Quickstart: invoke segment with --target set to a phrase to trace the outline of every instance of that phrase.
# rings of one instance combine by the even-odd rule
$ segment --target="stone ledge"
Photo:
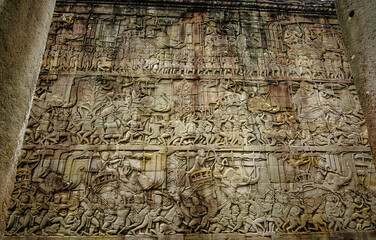
[[[206,9],[209,8],[218,8],[250,10],[254,10],[275,11],[279,12],[283,11],[294,12],[304,12],[305,14],[318,13],[324,13],[330,15],[335,15],[336,13],[334,1],[330,0],[321,1],[317,0],[305,1],[288,0],[282,1],[250,0],[228,0],[222,1],[210,0],[212,1],[204,0],[190,0],[192,1],[181,0],[112,0],[57,0],[58,4],[70,3],[99,4],[129,5],[146,6],[168,6],[168,5],[176,7],[190,7]]]

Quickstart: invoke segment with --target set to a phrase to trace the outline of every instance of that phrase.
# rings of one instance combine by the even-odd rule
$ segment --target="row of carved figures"
[[[115,56],[105,49],[99,48],[98,51],[87,51],[82,48],[72,48],[69,50],[53,48],[47,49],[43,61],[42,68],[49,70],[80,71],[112,71],[143,74],[186,74],[223,75],[236,75],[256,77],[304,77],[315,78],[346,79],[350,78],[350,71],[348,62],[337,55],[321,59],[311,58],[306,56],[281,54],[279,54],[277,58],[275,53],[266,50],[259,54],[256,61],[251,59],[250,56],[242,56],[240,59],[235,56],[197,56],[181,53],[171,56],[171,53],[166,52],[162,52],[156,55],[141,57],[127,57],[123,54]]]
[[[21,193],[17,199],[13,199],[7,227],[7,235],[30,235],[34,234],[51,235],[82,235],[163,234],[190,233],[220,233],[229,232],[248,233],[260,235],[267,235],[273,232],[319,232],[349,230],[370,230],[376,228],[376,204],[375,197],[371,194],[350,192],[336,193],[329,193],[322,197],[302,198],[294,198],[284,193],[278,193],[274,195],[266,194],[262,197],[259,193],[252,196],[241,195],[230,199],[203,199],[196,195],[186,197],[178,195],[172,196],[160,191],[136,193],[132,198],[118,195],[110,199],[105,199],[98,195],[89,193],[82,196],[76,192],[68,198],[69,193],[63,192],[47,195],[39,192],[35,195],[28,192]]]
[[[364,145],[368,143],[366,128],[362,127],[364,122],[352,115],[332,116],[322,117],[311,122],[299,122],[296,118],[286,113],[282,119],[275,120],[273,115],[269,113],[250,114],[246,116],[229,114],[226,110],[218,108],[212,116],[208,117],[189,114],[182,118],[169,117],[168,115],[152,115],[142,116],[138,113],[132,111],[116,114],[110,113],[106,115],[92,116],[90,114],[82,116],[77,112],[63,116],[46,112],[36,121],[32,120],[25,137],[26,143],[33,144],[37,143],[42,144],[133,144],[184,145],[194,144],[243,145],[275,145],[279,144],[304,145]]]

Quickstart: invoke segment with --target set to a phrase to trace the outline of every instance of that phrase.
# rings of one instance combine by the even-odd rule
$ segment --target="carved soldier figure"
[[[68,143],[69,146],[71,143],[71,135],[69,131],[67,131],[67,128],[69,124],[68,118],[70,117],[66,115],[62,117],[56,114],[53,118],[52,122],[53,124],[53,132],[45,137],[44,140],[47,140],[52,142],[56,144],[57,143],[59,143],[61,137],[67,137]]]
[[[87,113],[81,118],[76,126],[77,129],[79,129],[77,132],[77,144],[81,144],[83,143],[90,144],[89,138],[92,133],[94,133],[95,129],[93,127],[93,122],[95,121],[90,114]]]
[[[190,214],[192,218],[190,220],[187,226],[195,230],[199,230],[200,228],[199,226],[201,223],[203,215],[204,217],[207,213],[207,211],[205,207],[201,205],[199,200],[198,198],[193,196],[191,199],[192,201],[192,203],[188,203],[184,204],[190,209]],[[196,228],[194,227],[197,226]]]
[[[144,132],[147,137],[146,143],[148,144],[153,143],[162,143],[166,142],[162,139],[161,135],[161,131],[162,125],[156,121],[157,116],[151,116],[147,131]],[[155,141],[151,142],[153,141],[151,140],[157,140]]]
[[[115,205],[115,200],[113,199],[109,199],[107,202],[107,206],[104,210],[104,222],[100,230],[105,232],[109,230],[116,219],[117,217],[117,213]]]
[[[313,205],[312,200],[304,200],[300,201],[299,206],[302,210],[303,208],[303,212],[300,217],[300,226],[294,231],[297,232],[301,229],[305,229],[307,231],[311,230],[307,225],[308,223],[313,222],[313,213],[319,208],[322,203],[320,202],[315,205],[311,206],[312,203]]]
[[[50,115],[48,112],[44,112],[41,117],[38,121],[39,121],[39,126],[36,128],[35,133],[34,139],[37,141],[38,140],[42,143],[44,139],[45,136],[47,136],[52,128],[50,121]]]
[[[217,219],[215,219],[219,210],[224,206],[220,206],[217,200],[218,199],[213,198],[208,201],[209,202],[203,201],[203,206],[204,204],[207,208],[207,214],[204,216],[203,217],[201,223],[195,230],[195,232],[197,232],[201,229],[205,230],[206,231],[210,225],[212,223],[217,221]]]
[[[255,134],[253,134],[253,130],[246,126],[247,125],[243,123],[241,129],[242,127],[242,131],[241,135],[243,138],[243,145],[247,146],[251,144],[253,141],[257,140],[257,138]]]
[[[289,220],[287,219],[291,206],[288,205],[288,196],[283,194],[282,193],[278,199],[277,197],[277,201],[274,203],[272,211],[272,215],[276,229],[275,230],[276,232],[285,231],[285,223]]]
[[[242,195],[244,196],[240,196],[238,201],[233,201],[234,204],[238,205],[240,210],[239,214],[236,219],[236,223],[235,227],[230,231],[233,232],[234,232],[241,228],[243,225],[244,224],[249,212],[249,207],[251,203],[247,201],[246,196]]]
[[[81,221],[80,225],[78,227],[75,232],[76,235],[80,235],[80,231],[82,230],[82,233],[86,235],[93,235],[95,231],[99,228],[100,224],[98,219],[99,215],[99,211],[100,209],[98,206],[97,202],[98,200],[96,196],[94,196],[90,201],[87,197],[88,193],[80,200],[85,203],[86,209],[85,207],[85,212],[82,214]],[[87,228],[89,228],[89,230],[87,233]]]
[[[208,157],[206,155],[205,151],[202,149],[198,150],[198,154],[195,158],[194,164],[190,170],[187,173],[188,176],[197,170],[203,167],[204,167],[205,162]]]
[[[343,213],[343,218],[345,221],[343,222],[342,229],[346,229],[350,227],[348,226],[351,221],[356,219],[356,216],[361,216],[355,214],[357,208],[358,209],[359,209],[363,207],[363,203],[358,204],[354,202],[354,200],[350,194],[345,194],[344,197],[344,199],[340,199],[343,204],[345,208],[344,215]]]
[[[97,144],[101,143],[110,144],[104,138],[105,133],[104,126],[104,121],[102,116],[97,116],[95,120],[93,125],[94,129],[94,131],[90,136],[90,144]]]
[[[47,233],[45,227],[47,227],[52,224],[57,223],[58,223],[65,228],[71,227],[67,224],[62,216],[60,216],[59,212],[68,208],[69,206],[66,204],[61,202],[61,196],[57,194],[55,194],[54,198],[54,202],[49,202],[49,209],[45,216],[43,218],[40,224],[40,229],[42,230],[42,234],[44,235],[48,235],[48,230]]]
[[[132,118],[127,124],[128,130],[125,134],[124,138],[119,140],[119,143],[125,143],[129,142],[133,143],[134,139],[134,138],[142,136],[142,132],[141,132],[144,128],[143,124],[139,121],[138,112],[137,114],[136,112],[132,114]]]
[[[328,223],[329,221],[328,229],[331,230],[337,231],[344,228],[343,227],[342,210],[343,206],[342,205],[339,201],[335,199],[334,195],[330,193],[326,198],[325,211],[327,217]]]
[[[26,235],[27,230],[28,229],[26,228],[31,226],[32,217],[31,212],[32,207],[32,203],[30,203],[30,196],[25,193],[22,193],[19,198],[19,199],[16,200],[15,207],[16,207],[14,212],[10,215],[6,229],[13,234],[14,234],[20,231],[20,230],[24,230]]]
[[[120,138],[122,134],[119,132],[120,124],[120,120],[116,119],[115,118],[114,116],[110,114],[110,115],[107,116],[106,121],[104,124],[105,129],[104,138],[109,138],[110,140],[114,139],[118,139]]]
[[[180,141],[180,146],[186,140],[192,139],[190,140],[194,141],[196,137],[196,121],[194,119],[193,115],[192,115],[187,118],[187,122],[185,126],[185,130],[186,129],[184,134],[182,134]]]
[[[47,212],[49,208],[49,205],[46,203],[47,199],[46,199],[44,194],[40,193],[38,194],[37,194],[35,198],[35,202],[33,204],[31,211],[32,218],[31,223],[32,228],[30,228],[29,233],[32,234],[33,234],[33,232],[39,229],[41,224],[42,220]]]
[[[130,205],[127,204],[123,202],[120,202],[119,206],[117,207],[116,214],[116,218],[117,219],[113,220],[111,230],[107,230],[106,234],[117,234],[121,233],[121,230],[130,226],[130,221],[128,217],[129,214],[131,209],[130,210]]]

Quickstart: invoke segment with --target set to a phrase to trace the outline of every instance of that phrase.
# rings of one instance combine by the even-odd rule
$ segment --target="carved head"
[[[231,209],[231,211],[232,215],[237,216],[239,213],[239,209],[238,205],[233,205]]]
[[[61,201],[61,195],[59,194],[55,194],[54,199],[54,203],[60,203]]]
[[[139,117],[138,116],[138,112],[137,114],[136,112],[132,114],[132,120],[137,121]]]
[[[278,202],[284,203],[288,203],[289,201],[289,196],[286,194],[280,194],[279,197],[276,198],[280,201]]]
[[[192,197],[192,203],[195,205],[199,205],[200,202],[198,198],[196,197]]]
[[[44,201],[44,194],[40,193],[36,195],[36,201],[39,203],[43,203]]]
[[[115,121],[113,114],[112,116],[111,114],[107,116],[107,122],[114,122],[114,119]]]
[[[19,198],[22,203],[28,203],[29,201],[29,195],[25,194],[27,193],[22,193]]]
[[[241,195],[239,198],[239,202],[242,203],[246,203],[247,201],[247,197],[245,195]]]
[[[103,160],[105,160],[109,159],[109,152],[102,152],[101,156]]]
[[[61,203],[67,203],[68,202],[68,198],[67,194],[62,194],[61,197]]]
[[[97,195],[93,194],[94,195],[91,195],[90,199],[92,203],[97,203],[98,202],[98,198]]]
[[[77,214],[79,216],[81,216],[85,211],[86,210],[82,207],[79,207]]]
[[[199,149],[198,151],[198,155],[202,157],[205,157],[205,151],[203,149]]]
[[[326,201],[329,202],[335,202],[335,197],[332,195],[330,194],[326,196]]]
[[[24,159],[25,158],[27,153],[26,150],[21,150],[21,152],[19,158],[20,159]]]
[[[155,194],[154,196],[153,194],[153,199],[154,203],[159,204],[161,204],[163,200],[162,196]]]

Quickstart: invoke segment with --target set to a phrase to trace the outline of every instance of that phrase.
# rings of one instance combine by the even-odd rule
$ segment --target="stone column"
[[[12,191],[17,162],[17,158],[21,148],[28,117],[45,47],[54,8],[55,4],[55,0],[0,0],[0,239],[2,239],[6,222],[6,218],[9,201],[9,196]]]
[[[376,164],[376,0],[336,0],[335,2],[340,25],[342,27],[343,37],[355,83],[366,122],[369,135],[369,140],[372,150],[374,163]]]

